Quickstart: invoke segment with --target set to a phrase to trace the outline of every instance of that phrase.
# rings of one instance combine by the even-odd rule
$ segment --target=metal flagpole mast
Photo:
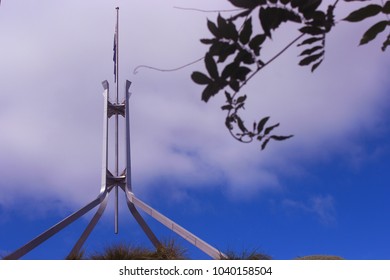
[[[141,209],[148,215],[180,236],[216,260],[227,256],[195,235],[144,202],[138,198],[133,192],[131,176],[130,127],[130,120],[129,99],[131,94],[129,90],[131,82],[126,80],[125,90],[126,90],[124,103],[119,103],[119,7],[116,7],[117,13],[117,19],[114,38],[114,74],[116,86],[116,97],[114,102],[109,102],[109,84],[106,80],[103,83],[104,108],[102,174],[102,180],[100,192],[97,198],[82,208],[67,217],[30,241],[15,251],[3,258],[6,259],[18,259],[20,258],[71,224],[99,205],[99,207],[69,254],[67,258],[72,258],[79,255],[83,245],[94,228],[102,216],[107,204],[109,193],[115,189],[115,233],[118,234],[118,189],[120,188],[124,191],[126,198],[126,203],[132,215],[157,250],[163,246],[153,232],[137,209],[137,207]],[[126,166],[122,174],[119,174],[119,115],[125,119]],[[109,119],[115,115],[115,172],[111,173],[108,166]]]
[[[119,7],[116,7],[117,17],[116,16],[115,45],[115,53],[116,57],[115,60],[115,64],[116,70],[115,68],[116,76],[115,74],[116,90],[116,104],[119,104]],[[115,119],[115,175],[119,177],[119,130],[118,126],[119,126],[118,114],[116,114]],[[118,186],[115,186],[115,232],[117,235],[118,231],[118,203],[119,205],[118,196]]]

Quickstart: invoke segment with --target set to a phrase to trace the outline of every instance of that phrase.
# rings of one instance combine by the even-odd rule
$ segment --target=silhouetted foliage
[[[382,0],[383,5],[377,4],[370,4],[366,6],[354,11],[347,16],[343,21],[354,22],[359,22],[371,17],[378,16],[379,21],[369,28],[363,35],[360,41],[360,45],[366,44],[371,41],[375,39],[379,34],[385,31],[386,27],[390,27],[390,22],[389,18],[390,10],[390,1],[386,1],[384,4]],[[390,43],[390,33],[383,43],[382,47],[382,51],[386,50]],[[357,1],[359,0],[344,0],[348,2]]]
[[[232,136],[240,142],[248,143],[257,140],[261,143],[261,149],[265,148],[270,140],[282,141],[290,138],[294,135],[282,136],[271,134],[274,128],[278,127],[279,123],[268,126],[269,117],[260,118],[259,122],[255,122],[250,130],[238,112],[243,109],[248,96],[240,94],[240,90],[258,73],[295,43],[299,42],[298,47],[303,48],[298,62],[299,66],[309,66],[312,72],[318,68],[324,59],[327,34],[332,31],[335,25],[334,12],[339,0],[321,11],[322,0],[227,0],[241,11],[227,18],[219,14],[215,22],[207,19],[207,27],[213,37],[201,40],[202,43],[210,46],[204,58],[206,72],[193,72],[191,77],[194,82],[204,87],[201,98],[206,102],[219,93],[224,92],[227,102],[220,108],[227,112],[225,124]],[[382,5],[376,4],[370,4],[351,13],[343,21],[357,22],[380,14],[381,20],[364,33],[359,45],[365,44],[374,39],[389,26],[390,0]],[[262,56],[261,50],[265,44],[270,43],[273,35],[281,25],[287,23],[296,25],[300,34],[280,52],[266,62]],[[383,44],[382,50],[384,51],[390,43],[390,34]],[[348,2],[365,0],[344,0]],[[260,29],[260,33],[254,31]]]

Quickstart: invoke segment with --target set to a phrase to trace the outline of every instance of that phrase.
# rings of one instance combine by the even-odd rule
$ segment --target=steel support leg
[[[134,194],[126,190],[126,197],[130,204],[133,204],[141,209],[156,220],[192,244],[196,247],[204,252],[208,255],[215,259],[221,259],[221,257],[226,257],[223,253],[201,239],[171,220],[148,205],[134,196]]]
[[[102,216],[105,210],[109,195],[108,197],[108,193],[104,198],[99,207],[93,218],[92,218],[90,222],[71,251],[68,256],[69,259],[73,256],[77,256],[86,240]]]
[[[49,229],[32,240],[23,246],[7,256],[3,259],[18,259],[20,258],[48,239],[81,217],[101,203],[104,199],[108,192],[105,192],[100,194],[97,198],[87,205],[79,210],[70,215]]]
[[[151,242],[156,249],[160,248],[162,245],[156,236],[147,224],[146,222],[138,211],[135,207],[133,203],[127,199],[126,198],[128,207],[131,213],[137,222],[140,226]]]

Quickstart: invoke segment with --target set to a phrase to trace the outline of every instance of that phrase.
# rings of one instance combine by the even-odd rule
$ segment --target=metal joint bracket
[[[119,176],[115,176],[108,170],[107,169],[106,178],[106,186],[108,187],[115,186],[119,186],[123,188],[126,184],[126,178],[125,174],[121,173],[123,174]]]
[[[110,102],[108,102],[108,110],[107,114],[108,118],[110,118],[114,115],[122,115],[120,116],[125,117],[125,105],[124,103],[120,104],[113,104]]]

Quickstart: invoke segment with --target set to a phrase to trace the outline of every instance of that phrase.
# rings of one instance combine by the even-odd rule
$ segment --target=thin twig
[[[275,55],[269,60],[260,67],[257,68],[256,71],[251,74],[244,82],[240,87],[238,91],[237,91],[233,94],[233,98],[239,91],[242,87],[246,85],[248,81],[252,79],[259,71],[263,69],[271,63],[281,55],[289,48],[299,40],[306,34],[303,33],[297,37],[292,41],[285,47]]]
[[[190,8],[180,7],[174,6],[175,9],[185,10],[190,11],[194,11],[206,13],[220,13],[231,12],[242,11],[242,9],[238,9],[222,10],[206,10],[195,8]]]
[[[161,72],[172,72],[177,71],[192,65],[204,59],[204,57],[202,57],[194,61],[179,67],[171,69],[164,69],[150,66],[146,65],[140,65],[135,68],[133,72],[135,74],[137,74],[139,70],[139,69],[144,68]]]

